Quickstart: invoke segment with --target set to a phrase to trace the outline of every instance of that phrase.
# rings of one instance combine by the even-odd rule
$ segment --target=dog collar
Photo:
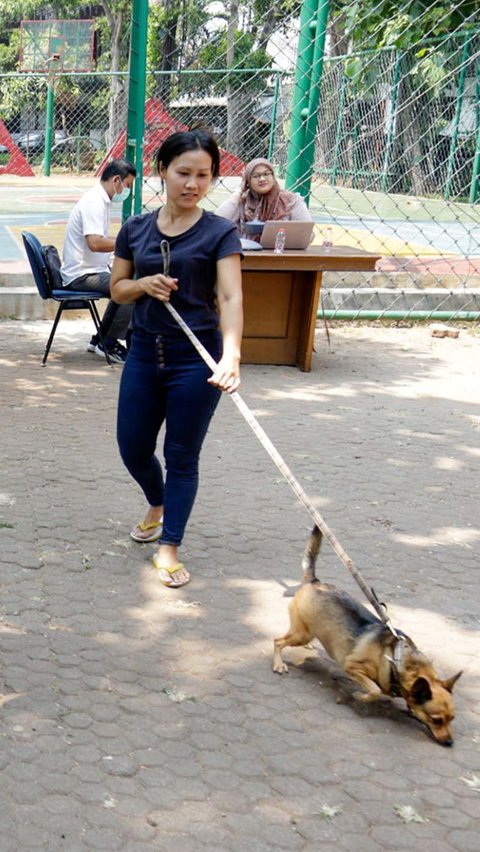
[[[400,672],[403,668],[403,664],[405,641],[405,637],[397,634],[397,638],[393,647],[393,657],[386,655],[384,656],[390,663],[390,694],[394,697],[402,697],[402,691],[400,677]]]

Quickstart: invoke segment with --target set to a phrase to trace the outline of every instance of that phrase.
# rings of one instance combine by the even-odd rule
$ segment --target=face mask
[[[114,193],[112,198],[112,202],[117,203],[122,203],[129,197],[131,192],[131,187],[123,187],[121,193]]]

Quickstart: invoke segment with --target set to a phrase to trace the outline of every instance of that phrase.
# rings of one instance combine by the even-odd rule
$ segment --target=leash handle
[[[396,635],[394,628],[390,625],[385,605],[380,603],[376,595],[370,591],[359,571],[319,512],[315,508],[302,487],[239,393],[235,391],[229,395],[232,400],[259,440],[302,504],[344,565],[348,569],[382,621]],[[167,300],[165,306],[205,362],[214,373],[217,368],[217,363],[196,336],[178,312]],[[170,259],[170,248],[167,240],[162,240],[161,247],[164,264],[164,274],[168,274]]]
[[[171,253],[170,244],[167,240],[163,239],[160,244],[161,251],[163,263],[163,274],[167,276],[169,273],[171,257]]]

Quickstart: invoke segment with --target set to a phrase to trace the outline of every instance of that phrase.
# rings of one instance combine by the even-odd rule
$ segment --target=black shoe
[[[97,345],[98,340],[97,340],[96,336],[93,336],[87,346],[87,352],[94,353],[95,353],[95,349]]]
[[[126,348],[121,344],[117,341],[114,346],[107,349],[109,357],[112,362],[121,364],[125,363],[126,358],[128,353]],[[95,354],[101,358],[105,358],[105,352],[101,343],[98,343],[95,347]]]

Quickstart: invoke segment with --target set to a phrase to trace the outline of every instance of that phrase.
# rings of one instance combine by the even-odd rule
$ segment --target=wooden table
[[[311,370],[314,333],[323,271],[373,271],[380,256],[346,246],[335,246],[329,249],[314,247],[301,251],[285,251],[281,255],[269,250],[246,252],[242,261],[242,272],[244,303],[244,331],[242,345],[242,363],[294,365],[305,371]]]

